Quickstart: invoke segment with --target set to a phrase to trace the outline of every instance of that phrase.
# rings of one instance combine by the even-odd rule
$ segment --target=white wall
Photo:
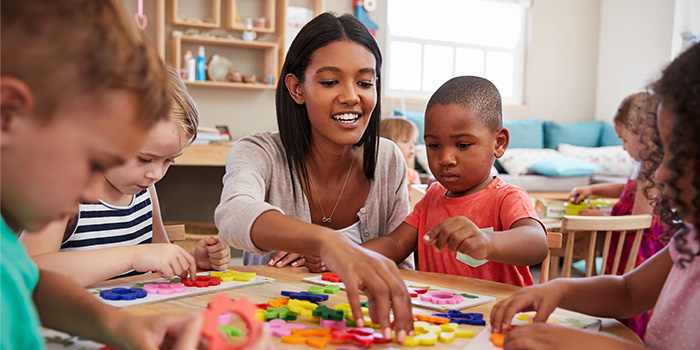
[[[596,97],[595,119],[611,121],[620,103],[627,95],[642,90],[658,76],[661,70],[672,59],[672,35],[674,23],[675,0],[601,0],[601,13]]]
[[[600,0],[534,0],[530,12],[530,25],[529,42],[527,48],[525,86],[525,106],[520,108],[504,108],[504,117],[512,119],[536,118],[566,122],[589,120],[593,118],[593,107],[595,103],[595,73],[597,69],[598,31],[599,26]]]
[[[600,5],[600,0],[534,0],[529,12],[528,44],[526,50],[525,104],[520,106],[504,106],[504,117],[510,119],[539,118],[543,120],[553,120],[564,122],[591,120],[594,115]],[[384,109],[387,113],[394,109],[401,109],[403,102],[408,110],[423,112],[426,101],[385,101]]]
[[[693,35],[696,38],[700,38],[700,0],[676,0],[675,4],[674,23],[672,45],[672,57],[675,58],[678,54],[692,45],[692,40],[687,34]]]

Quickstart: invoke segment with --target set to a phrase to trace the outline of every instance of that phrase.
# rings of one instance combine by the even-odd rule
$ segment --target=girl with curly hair
[[[536,311],[535,324],[513,328],[507,335],[504,345],[506,349],[536,349],[577,348],[606,349],[635,348],[635,344],[622,339],[544,323],[555,308],[559,307],[600,317],[628,318],[655,308],[646,332],[645,346],[652,349],[690,349],[700,344],[700,335],[694,327],[700,315],[700,257],[700,238],[695,227],[699,219],[700,187],[700,155],[695,138],[700,132],[700,44],[695,44],[673,61],[664,71],[661,78],[651,87],[661,100],[658,115],[658,128],[664,153],[656,173],[656,179],[661,185],[661,197],[665,200],[661,215],[675,233],[670,244],[639,267],[623,276],[599,276],[590,278],[558,279],[545,284],[525,288],[495,305],[490,318],[494,332],[501,333],[511,330],[510,322],[516,313],[522,311]]]
[[[644,231],[637,256],[635,267],[640,265],[667,245],[670,237],[668,225],[664,224],[661,215],[663,204],[659,199],[659,184],[654,175],[663,157],[663,151],[657,126],[657,112],[660,101],[659,96],[648,92],[637,92],[626,97],[622,102],[613,120],[616,132],[623,142],[623,147],[636,162],[634,170],[625,183],[605,183],[573,188],[568,199],[576,204],[593,195],[620,199],[612,209],[610,216],[649,214],[653,216],[651,226]],[[603,266],[604,274],[622,275],[636,236],[632,235],[626,236],[623,242],[624,247],[617,270],[613,271],[613,264],[619,241],[619,233],[615,233],[612,237],[607,263]],[[619,320],[644,340],[647,325],[651,315],[651,310],[631,318]],[[579,215],[592,216],[604,215],[600,209],[593,208],[580,210]]]

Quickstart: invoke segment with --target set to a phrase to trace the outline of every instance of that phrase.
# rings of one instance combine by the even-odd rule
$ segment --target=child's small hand
[[[489,236],[481,230],[470,220],[465,217],[458,216],[446,219],[437,224],[427,233],[423,236],[424,242],[428,245],[434,245],[437,251],[441,253],[446,245],[452,252],[460,252],[468,255],[475,259],[480,260],[487,259],[490,249],[491,240]]]
[[[207,236],[198,242],[198,243],[193,254],[198,268],[205,270],[226,270],[230,265],[231,256],[229,247],[213,237]]]
[[[121,349],[139,349],[154,350],[164,348],[182,350],[192,350],[200,348],[202,344],[201,331],[203,319],[199,312],[191,315],[171,313],[147,316],[131,315],[124,313],[117,313],[106,326],[107,333],[105,334],[108,338],[105,343]]]
[[[293,267],[301,266],[305,264],[305,257],[300,254],[283,251],[278,251],[269,262],[267,266],[282,267],[289,265]]]
[[[203,322],[203,317],[199,312],[190,318],[179,333],[174,350],[189,350],[198,349],[201,342],[201,334]]]
[[[497,303],[492,309],[490,316],[491,327],[494,333],[502,333],[511,329],[511,322],[516,313],[520,312],[535,311],[534,322],[545,322],[559,304],[563,295],[563,291],[555,281],[547,283],[528,287],[521,289],[507,298]]]
[[[581,203],[583,200],[591,196],[592,195],[592,191],[589,185],[584,187],[576,187],[571,190],[569,196],[568,200],[572,203],[577,204]]]
[[[576,350],[579,349],[600,349],[627,348],[632,344],[619,338],[600,333],[594,333],[580,329],[575,328],[543,323],[535,323],[527,325],[519,326],[508,333],[504,342],[504,349],[532,349],[543,350],[566,349]]]
[[[275,346],[271,336],[268,323],[264,323],[257,341],[248,349],[253,350],[274,350]]]
[[[195,276],[197,268],[194,257],[182,248],[174,244],[168,243],[155,243],[151,244],[146,244],[138,245],[133,247],[132,266],[131,268],[139,272],[156,271],[161,277],[168,278],[176,276],[186,277],[189,271],[189,276]]]
[[[202,314],[196,314],[195,318],[190,321],[183,327],[181,332],[173,334],[178,337],[176,341],[175,350],[192,350],[199,349],[198,345],[201,344],[201,331],[203,320]],[[251,350],[271,350],[275,349],[272,339],[268,324],[263,322],[257,341],[249,347],[245,348]]]
[[[304,265],[308,268],[309,272],[317,273],[319,272],[323,272],[327,270],[325,263],[318,257],[310,256],[306,255],[308,256],[305,256],[305,261]]]

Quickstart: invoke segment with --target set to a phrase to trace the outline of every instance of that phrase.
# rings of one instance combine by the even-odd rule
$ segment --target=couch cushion
[[[596,164],[600,169],[597,174],[623,176],[628,176],[634,167],[634,159],[620,146],[592,147],[581,147],[572,145],[565,143],[559,143],[558,148],[559,152],[565,156],[574,157]]]
[[[553,177],[533,174],[531,175],[520,175],[498,174],[499,178],[508,183],[519,187],[529,192],[569,192],[572,188],[586,186],[590,184],[590,176],[568,177]]]
[[[394,116],[402,116],[411,121],[415,124],[418,129],[418,136],[416,144],[424,144],[424,114],[410,111],[400,110],[394,110]]]
[[[499,160],[499,162],[506,172],[511,175],[518,175],[531,173],[530,168],[529,170],[530,165],[540,160],[550,158],[563,156],[558,151],[551,149],[546,149],[508,148],[504,154]]]
[[[587,161],[577,158],[560,156],[537,161],[530,165],[529,169],[539,174],[556,177],[583,176],[590,175],[598,171],[599,167],[596,165]]]
[[[601,131],[600,139],[598,145],[603,147],[608,146],[622,146],[622,141],[616,133],[613,125],[608,123],[604,123],[604,125]]]
[[[543,123],[544,135],[544,148],[556,149],[559,143],[566,143],[578,146],[591,147],[597,147],[599,141],[604,122],[600,121],[594,121],[575,123],[559,123],[552,121],[546,121]]]
[[[543,140],[543,123],[538,119],[516,120],[511,120],[503,119],[503,125],[509,130],[510,138],[509,148],[543,148],[544,143]]]

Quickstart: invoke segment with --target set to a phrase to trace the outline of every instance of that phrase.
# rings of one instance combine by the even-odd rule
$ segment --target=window
[[[487,78],[497,86],[505,104],[523,104],[526,10],[529,6],[529,0],[388,0],[387,11],[387,73],[386,96],[393,97],[427,99],[443,83],[453,77],[463,75],[474,75]]]

